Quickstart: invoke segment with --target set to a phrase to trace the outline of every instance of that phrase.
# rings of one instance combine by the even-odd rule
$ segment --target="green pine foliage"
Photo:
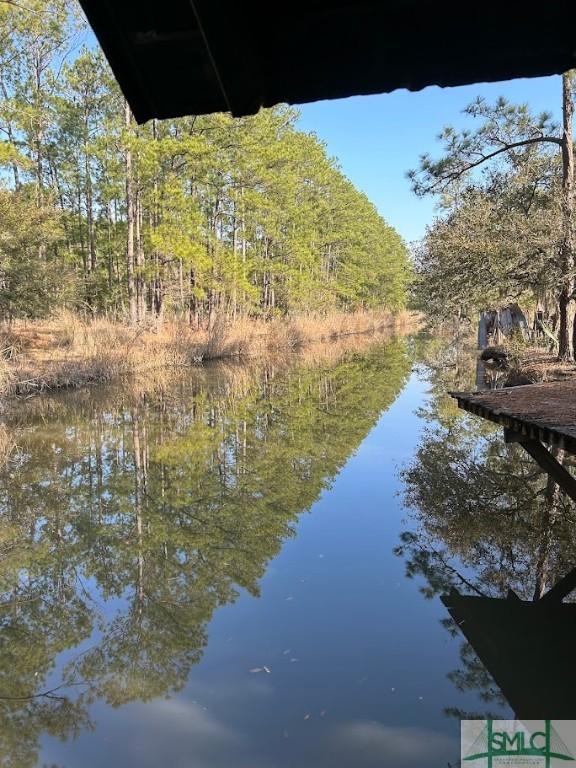
[[[0,44],[0,184],[18,209],[22,195],[35,201],[40,212],[51,211],[50,233],[33,248],[6,251],[6,243],[27,240],[31,214],[0,221],[0,312],[14,316],[40,316],[59,304],[127,317],[134,321],[170,312],[200,324],[212,322],[215,315],[272,317],[283,314],[380,307],[394,311],[403,308],[409,269],[405,244],[365,197],[347,180],[317,137],[297,130],[298,111],[283,106],[238,120],[223,114],[135,124],[100,50],[74,47],[84,28],[69,0],[31,0],[25,4],[2,5]],[[31,303],[5,274],[19,259],[41,284],[37,299]],[[67,279],[53,276],[52,266]]]
[[[511,104],[501,97],[491,104],[479,98],[463,110],[471,125],[459,131],[448,125],[438,138],[443,148],[438,159],[422,155],[417,169],[407,173],[418,196],[435,195],[439,203],[439,215],[430,225],[415,254],[414,304],[435,323],[451,318],[476,319],[478,312],[497,309],[515,301],[527,308],[542,302],[547,306],[557,306],[567,278],[573,270],[566,267],[566,208],[563,204],[562,130],[548,113],[536,114],[525,104]]]

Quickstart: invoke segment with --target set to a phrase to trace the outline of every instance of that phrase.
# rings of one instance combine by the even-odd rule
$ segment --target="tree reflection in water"
[[[295,365],[277,371],[273,365],[251,369],[231,365],[179,376],[163,385],[141,387],[138,383],[33,400],[9,412],[8,422],[17,438],[18,451],[0,474],[0,748],[3,767],[20,768],[36,765],[40,736],[48,734],[65,739],[90,726],[90,705],[99,699],[114,707],[135,700],[147,701],[183,687],[192,666],[200,660],[207,641],[207,625],[217,607],[235,600],[241,589],[258,596],[258,582],[285,540],[293,535],[299,514],[309,509],[403,387],[411,368],[404,341],[394,340],[359,354],[345,353],[337,361]]]
[[[474,355],[460,350],[447,363],[445,353],[441,362],[436,341],[428,353],[431,398],[421,413],[427,424],[414,459],[402,472],[405,505],[411,510],[411,526],[401,534],[396,554],[405,558],[407,576],[422,579],[421,591],[426,598],[434,598],[456,589],[463,594],[505,598],[510,589],[524,601],[537,600],[576,564],[575,504],[567,498],[518,444],[505,444],[499,427],[458,410],[447,391],[472,389],[474,385]],[[458,717],[484,717],[499,712],[507,702],[469,643],[461,645],[461,667],[449,676],[459,691],[477,690],[488,707],[486,712],[467,713],[455,706],[448,707],[447,712]],[[461,636],[458,628],[450,617],[443,622],[451,634]],[[557,452],[557,456],[567,464],[568,458]]]

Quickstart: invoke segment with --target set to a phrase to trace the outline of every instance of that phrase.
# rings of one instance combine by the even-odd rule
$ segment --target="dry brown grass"
[[[241,319],[231,323],[219,318],[210,332],[193,330],[185,323],[167,322],[159,329],[152,327],[131,327],[100,318],[86,321],[71,313],[62,313],[49,321],[17,323],[0,333],[0,395],[27,395],[42,391],[84,386],[91,383],[108,381],[126,373],[157,368],[192,365],[207,360],[226,358],[247,358],[290,353],[316,342],[330,342],[359,334],[373,334],[385,330],[398,331],[417,324],[420,318],[408,312],[395,316],[388,313],[362,312],[363,313],[297,317],[269,322]]]
[[[576,365],[573,363],[558,361],[555,354],[536,347],[532,348],[528,347],[522,355],[518,368],[520,373],[536,382],[545,382],[574,377],[576,374]]]
[[[217,322],[211,335],[206,341],[206,348],[202,356],[205,360],[232,356],[247,357],[259,357],[267,354],[298,350],[309,344],[320,342],[331,342],[340,338],[356,334],[374,333],[383,329],[399,330],[420,324],[420,317],[414,313],[405,312],[394,315],[389,312],[333,313],[329,315],[312,315],[289,317],[267,322],[244,318],[229,324],[222,320]]]
[[[0,468],[4,467],[10,458],[16,447],[16,444],[13,438],[12,433],[4,423],[0,423]]]

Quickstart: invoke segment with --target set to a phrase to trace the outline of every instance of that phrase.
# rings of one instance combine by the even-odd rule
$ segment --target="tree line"
[[[575,73],[571,71],[563,74],[561,92],[562,122],[557,124],[550,113],[535,114],[526,104],[514,105],[502,98],[491,104],[480,98],[463,110],[477,126],[459,131],[451,127],[445,128],[440,136],[444,151],[439,160],[423,155],[418,168],[409,173],[415,193],[437,195],[442,213],[430,227],[416,254],[416,295],[420,306],[432,316],[470,318],[480,311],[498,309],[513,301],[532,307],[540,306],[549,322],[548,332],[555,337],[560,359],[574,360],[576,221],[574,193],[574,157],[573,124]]]
[[[198,326],[211,324],[217,315],[266,317],[293,312],[344,310],[382,306],[394,310],[402,308],[408,272],[407,250],[397,232],[384,221],[369,200],[350,183],[317,136],[297,130],[297,111],[284,105],[240,120],[226,115],[196,116],[137,125],[99,49],[91,46],[85,23],[72,0],[31,0],[25,4],[0,3],[0,312],[4,318],[43,315],[61,306],[126,317],[135,323],[151,317],[160,322],[167,312],[186,318]]]

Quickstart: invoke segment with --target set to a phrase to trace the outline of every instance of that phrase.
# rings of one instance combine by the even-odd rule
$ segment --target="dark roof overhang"
[[[381,0],[313,0],[280,3],[249,0],[79,0],[137,120],[230,111],[238,117],[281,102],[295,103],[404,89],[417,90],[429,85],[448,86],[559,73],[576,65],[576,2],[550,3],[535,10],[525,3],[466,4],[449,0],[444,2],[410,1],[392,3]]]

